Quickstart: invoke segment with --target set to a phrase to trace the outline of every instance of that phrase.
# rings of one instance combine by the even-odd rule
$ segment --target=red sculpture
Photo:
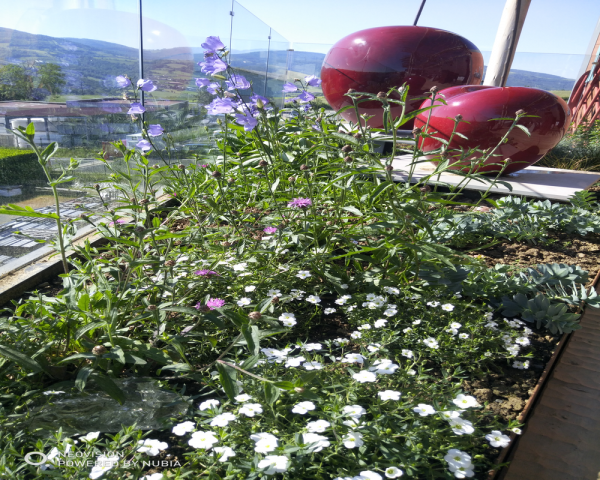
[[[483,150],[496,147],[511,125],[511,120],[489,120],[495,118],[515,118],[517,110],[523,110],[529,115],[536,115],[536,117],[524,117],[519,120],[519,124],[524,126],[530,131],[531,137],[519,128],[514,128],[509,135],[506,143],[502,144],[486,162],[473,170],[479,173],[491,173],[500,171],[502,166],[498,164],[506,159],[511,159],[503,174],[510,174],[537,162],[562,139],[571,121],[571,113],[566,103],[560,98],[549,92],[540,89],[520,87],[462,86],[444,89],[437,94],[443,96],[447,104],[422,113],[416,117],[415,126],[425,128],[429,119],[427,131],[444,140],[448,140],[453,130],[455,117],[460,114],[463,120],[457,127],[457,131],[467,137],[454,136],[449,147],[450,161],[460,158],[460,150],[478,147]],[[426,153],[441,147],[441,142],[431,138],[420,140],[420,148]],[[467,171],[471,170],[471,161],[457,164],[450,169]],[[482,153],[476,153],[467,160],[480,158]],[[426,100],[421,107],[431,106],[431,100]],[[425,158],[436,158],[432,155]]]
[[[390,26],[363,30],[344,37],[333,46],[325,58],[321,72],[323,94],[328,102],[336,111],[353,103],[345,95],[349,89],[377,94],[392,87],[400,87],[406,82],[409,86],[409,101],[406,112],[418,109],[423,100],[422,96],[434,86],[441,89],[458,85],[472,84],[477,85],[482,81],[484,63],[482,55],[475,45],[463,37],[450,32],[434,28],[414,26]],[[373,101],[359,104],[359,114],[375,115],[367,124],[380,129],[383,125],[381,102]],[[356,114],[352,108],[341,114],[348,121],[357,122]],[[401,116],[402,106],[392,105],[392,114],[394,118]],[[412,129],[413,121],[402,126],[402,128]]]

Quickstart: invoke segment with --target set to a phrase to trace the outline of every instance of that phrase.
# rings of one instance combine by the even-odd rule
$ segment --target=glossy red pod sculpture
[[[482,55],[475,45],[463,37],[447,31],[434,28],[415,26],[389,26],[368,29],[356,32],[343,38],[334,45],[325,57],[321,72],[322,88],[326,100],[336,111],[352,104],[351,99],[345,95],[350,88],[360,92],[376,93],[383,91],[387,92],[391,87],[400,87],[406,82],[409,86],[409,96],[406,111],[410,112],[419,108],[425,93],[435,86],[441,89],[457,85],[480,84],[484,66]],[[375,115],[367,124],[378,129],[383,126],[383,110],[380,102],[372,101],[359,104],[359,114]],[[341,114],[347,121],[357,122],[356,113],[352,108]],[[392,104],[392,117],[401,116],[402,106]],[[413,120],[400,128],[412,129]]]
[[[456,162],[450,169],[483,173],[497,173],[502,169],[504,160],[508,158],[508,165],[502,174],[508,174],[518,171],[537,162],[563,138],[571,121],[571,111],[562,99],[549,92],[539,89],[522,87],[462,86],[449,88],[441,91],[437,95],[443,95],[447,105],[438,106],[431,110],[418,115],[415,120],[415,126],[425,128],[427,132],[448,141],[453,130],[455,117],[460,114],[463,121],[457,126],[457,132],[467,137],[454,136],[449,146],[449,156],[451,163]],[[518,110],[523,110],[528,114],[536,117],[522,117],[518,124],[527,128],[531,136],[519,128],[514,128],[509,134],[506,141],[495,150],[492,157],[478,165],[474,162],[483,156],[482,152],[476,152],[460,162],[461,152],[476,147],[482,150],[495,148],[507,132],[512,124],[512,120],[490,120],[496,118],[515,118]],[[441,147],[442,143],[432,138],[421,138],[419,146],[425,154]],[[431,105],[431,100],[425,100],[421,108]],[[426,154],[425,158],[437,158]]]

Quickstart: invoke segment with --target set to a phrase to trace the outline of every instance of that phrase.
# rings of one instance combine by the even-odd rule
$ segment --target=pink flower
[[[215,308],[219,308],[225,305],[226,302],[224,300],[217,298],[211,298],[207,301],[206,305],[210,310],[214,310]]]
[[[202,276],[218,275],[218,273],[214,271],[210,270],[202,269],[204,270],[199,270],[194,272],[195,275]]]
[[[126,220],[123,218],[119,218],[121,219],[117,219],[116,222],[118,224],[122,224],[126,223]],[[110,221],[109,226],[115,226],[115,222],[111,222]]]
[[[312,205],[312,203],[311,199],[307,198],[294,198],[293,200],[288,203],[288,207],[301,208],[307,207]]]
[[[268,234],[272,234],[276,232],[277,230],[277,228],[275,227],[266,227],[263,231]]]

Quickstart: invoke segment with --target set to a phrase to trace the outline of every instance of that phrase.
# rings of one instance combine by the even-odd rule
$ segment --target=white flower
[[[421,319],[417,319],[413,321],[412,324],[414,325],[418,325],[422,323],[422,320]]]
[[[383,287],[383,291],[386,293],[395,295],[399,295],[400,294],[400,290],[398,288],[394,287],[390,287],[386,286],[387,287]]]
[[[459,394],[453,401],[454,404],[462,408],[479,407],[480,405],[476,399],[475,397],[467,395],[461,394]]]
[[[322,345],[319,343],[308,343],[304,345],[303,346],[302,348],[307,351],[320,350],[322,349]]]
[[[362,334],[360,331],[354,331],[356,332],[352,332],[350,335],[352,339],[357,339],[361,338]]]
[[[382,480],[381,476],[375,472],[369,471],[361,471],[359,476],[354,478],[358,480]]]
[[[351,295],[344,295],[333,302],[339,305],[343,305],[347,303],[347,301],[351,299]]]
[[[252,398],[253,397],[248,394],[241,394],[233,398],[238,402],[246,402],[252,399]]]
[[[440,305],[440,302],[434,301],[430,301],[432,302],[427,302],[427,306],[436,307]]]
[[[195,423],[190,421],[185,421],[187,422],[180,423],[173,427],[172,432],[174,434],[180,436],[182,436],[192,431],[195,427]]]
[[[274,437],[272,438],[267,438],[259,440],[255,443],[255,451],[258,453],[267,453],[272,451],[276,449],[278,445],[278,440]]]
[[[234,414],[227,412],[226,413],[220,414],[214,417],[210,423],[211,426],[216,426],[223,427],[227,426],[230,421],[236,420],[237,417]]]
[[[360,354],[353,353],[349,353],[345,355],[345,357],[341,360],[343,364],[344,363],[354,363],[363,364],[365,359],[365,357]]]
[[[382,313],[386,316],[389,317],[391,317],[397,314],[399,312],[395,309],[389,308]]]
[[[297,275],[296,276],[301,279],[305,279],[311,276],[311,273],[308,271],[298,271]]]
[[[90,442],[90,441],[98,439],[100,432],[90,432],[84,436],[80,437],[80,440],[86,442]]]
[[[288,319],[290,320],[282,320],[282,325],[288,327],[292,327],[297,324],[296,320],[292,319]]]
[[[356,419],[360,418],[362,415],[366,413],[366,410],[362,407],[358,405],[349,405],[351,406],[346,406],[342,409],[344,414]]]
[[[316,433],[321,433],[325,431],[331,424],[328,421],[324,420],[318,420],[316,421],[308,422],[307,425],[307,429],[309,432]]]
[[[459,334],[458,329],[454,328],[449,328],[445,330],[447,332],[454,336],[455,335]]]
[[[407,349],[402,349],[401,354],[401,355],[406,357],[409,358],[413,358],[414,355],[412,351]]]
[[[526,346],[530,345],[530,340],[526,337],[518,337],[514,342],[522,346]]]
[[[160,441],[156,439],[146,439],[138,441],[138,445],[142,445],[136,450],[141,453],[145,453],[150,456],[154,456],[158,455],[161,450],[165,450],[168,448],[168,444]]]
[[[471,456],[467,454],[467,453],[457,449],[450,449],[446,455],[445,455],[444,459],[450,466],[454,466],[458,467],[462,466],[464,467],[471,466]]]
[[[498,447],[503,448],[507,446],[510,442],[510,437],[502,434],[500,431],[494,430],[489,434],[484,437],[490,442],[491,447]]]
[[[247,297],[244,297],[237,301],[237,305],[241,307],[246,306],[251,304],[251,299]]]
[[[321,300],[319,296],[313,295],[311,295],[306,298],[306,301],[310,303],[317,304],[321,302]]]
[[[522,434],[522,430],[520,428],[516,427],[515,427],[511,429],[512,432],[518,435],[521,435]]]
[[[457,336],[461,339],[467,339],[469,338],[469,334],[465,333],[461,333]]]
[[[246,403],[239,409],[239,413],[244,415],[248,417],[253,417],[257,414],[263,413],[262,407],[260,404],[254,403]]]
[[[225,446],[223,447],[216,447],[212,450],[216,453],[219,454],[219,462],[226,462],[229,457],[231,457],[235,456],[235,452],[234,451],[231,447]]]
[[[306,402],[301,402],[295,405],[292,409],[292,413],[302,414],[306,414],[309,410],[313,410],[316,408],[314,403],[309,401],[304,401]]]
[[[382,391],[378,392],[378,395],[382,401],[391,400],[399,400],[401,395],[401,393],[397,391],[389,390],[384,390],[386,391]]]
[[[350,431],[344,436],[342,440],[345,447],[350,449],[362,446],[365,443],[362,439],[362,434],[359,432]]]
[[[319,362],[313,361],[309,361],[311,362],[305,362],[302,366],[307,370],[319,370],[323,368],[322,364]]]
[[[497,330],[497,328],[496,328],[498,324],[497,323],[492,321],[488,321],[484,326],[485,326],[493,330]]]
[[[506,348],[508,352],[509,352],[511,356],[515,356],[519,354],[520,350],[520,346],[518,345],[513,345],[507,344]]]
[[[374,327],[377,328],[381,328],[385,326],[387,324],[388,320],[384,319],[379,319],[374,322]]]
[[[295,315],[292,313],[283,312],[279,317],[279,319],[280,321],[293,320],[295,321],[296,319]]]
[[[387,478],[398,478],[402,476],[404,472],[400,469],[394,466],[386,468],[386,469],[384,473]]]
[[[530,362],[528,360],[523,362],[519,361],[515,361],[512,366],[514,367],[512,368],[523,369],[528,369],[529,367]]]
[[[277,437],[269,433],[264,432],[260,432],[260,433],[250,435],[250,439],[256,443],[257,442],[263,440],[268,440],[276,442],[278,441]]]
[[[408,333],[414,330],[410,327],[408,327],[404,329],[403,330],[404,333]]]
[[[450,304],[444,304],[440,307],[444,310],[449,312],[454,310],[453,309],[455,308],[454,305]]]
[[[233,270],[236,271],[244,271],[247,267],[247,263],[243,262],[244,263],[240,263],[233,266]]]
[[[353,374],[352,377],[355,380],[361,383],[374,382],[376,381],[376,375],[373,373],[366,370],[361,371]]]
[[[351,428],[351,429],[362,428],[363,424],[362,426],[360,419],[356,419],[352,418],[352,419],[344,421],[342,423],[347,426]]]
[[[461,324],[457,322],[452,322],[450,325],[450,327],[454,329],[458,329],[461,328],[462,324]]]
[[[347,339],[342,338],[338,338],[334,340],[334,343],[338,346],[343,346],[349,343],[349,340]]]
[[[205,401],[200,404],[199,409],[202,411],[209,409],[213,409],[213,408],[218,406],[220,402],[219,401],[219,400],[214,399],[210,399]]]
[[[255,291],[256,287],[257,286],[251,285],[250,286],[246,286],[244,289],[247,293]]]
[[[199,449],[208,449],[212,448],[213,444],[217,443],[218,441],[213,432],[198,431],[193,433],[188,443],[191,447]]]
[[[344,289],[344,290],[349,288],[348,284],[340,284],[340,288]]]
[[[431,406],[426,404],[419,403],[418,406],[413,408],[413,411],[417,413],[421,416],[427,416],[436,413],[435,409]]]
[[[374,353],[380,350],[381,349],[381,345],[379,344],[370,344],[372,345],[368,345],[367,348],[370,351],[368,352]]]
[[[357,327],[357,330],[369,330],[371,329],[371,325],[367,324],[360,325],[362,326]]]
[[[331,314],[337,311],[336,310],[335,308],[327,308],[324,310],[324,314],[327,315]]]
[[[487,351],[489,352],[484,352],[484,356],[488,357],[492,356],[492,352]]]
[[[159,472],[153,474],[147,475],[141,478],[140,480],[163,480],[164,478],[163,474]]]
[[[65,393],[64,391],[48,390],[50,391],[44,391],[43,394],[46,395],[55,395]]]
[[[293,289],[290,292],[290,296],[295,300],[302,300],[305,292],[301,290]]]
[[[459,418],[460,414],[460,411],[441,411],[440,413],[444,419],[449,420],[455,419]]]
[[[474,432],[474,429],[471,422],[467,420],[460,418],[449,419],[449,423],[453,431],[456,435],[471,434]]]
[[[117,465],[120,459],[119,455],[110,455],[112,456],[101,455],[96,458],[95,463],[89,475],[89,479],[96,479],[100,477],[105,473]]]
[[[387,359],[381,359],[383,360],[378,360],[374,362],[372,367],[369,368],[369,371],[375,372],[377,374],[394,374],[395,370],[399,368],[399,365],[393,363]]]
[[[302,435],[304,444],[312,444],[312,448],[311,448],[313,452],[318,452],[322,450],[326,447],[329,447],[330,445],[329,439],[325,436],[319,435],[316,433],[303,433]]]
[[[423,343],[427,346],[434,349],[438,349],[439,347],[437,340],[431,337],[428,338],[423,340]]]
[[[474,475],[473,465],[465,466],[457,466],[449,465],[449,470],[453,473],[454,473],[455,478],[462,479],[469,477],[473,477]]]
[[[286,368],[294,367],[298,367],[300,366],[302,362],[306,361],[306,358],[302,356],[300,356],[296,357],[288,358],[285,365]]]
[[[258,468],[263,469],[266,475],[272,475],[276,473],[281,473],[287,471],[289,464],[289,460],[286,456],[272,455],[267,455],[264,459],[258,462]]]
[[[417,372],[413,369],[409,369],[408,371],[407,369],[407,374],[412,376],[416,375]]]
[[[281,296],[281,290],[275,289],[271,289],[267,292],[267,296],[273,297],[277,297]]]

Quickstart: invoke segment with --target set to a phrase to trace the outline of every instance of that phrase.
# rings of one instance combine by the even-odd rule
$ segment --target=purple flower
[[[216,95],[221,87],[222,86],[218,83],[211,83],[211,84],[207,86],[207,92],[213,95]]]
[[[126,223],[126,219],[122,218],[120,218],[116,220],[116,224],[122,224]],[[115,226],[115,222],[114,221],[109,223],[109,226]]]
[[[127,87],[132,84],[131,83],[130,79],[125,76],[120,75],[115,78],[116,81],[118,86],[121,88],[123,88]]]
[[[228,86],[228,90],[236,90],[234,89],[244,90],[250,88],[250,83],[243,75],[231,74],[231,80],[227,80],[226,82]]]
[[[134,102],[130,104],[130,108],[127,113],[127,114],[132,115],[141,114],[145,112],[146,110],[142,105],[142,104],[138,102]]]
[[[276,232],[277,230],[277,228],[275,227],[266,227],[263,231],[268,234],[272,234]]]
[[[304,91],[296,98],[299,100],[303,102],[309,102],[315,99],[315,96],[310,93],[306,91]]]
[[[202,72],[211,75],[223,71],[227,70],[228,66],[227,64],[218,58],[209,57],[203,62],[199,63]]]
[[[204,164],[200,166],[203,168],[208,168],[208,164]]]
[[[150,79],[139,79],[137,83],[137,87],[143,91],[146,92],[152,92],[156,90],[157,90],[157,88]]]
[[[237,114],[235,115],[236,119],[236,123],[237,123],[244,126],[244,130],[248,132],[253,130],[256,126],[258,124],[258,120],[254,118],[251,116],[246,116],[242,114]]]
[[[211,310],[214,310],[215,308],[219,308],[225,305],[226,302],[224,300],[217,298],[211,298],[206,302],[206,306]]]
[[[288,207],[298,208],[302,208],[307,207],[312,205],[312,203],[311,199],[307,198],[294,198],[293,200],[288,203]]]
[[[201,270],[199,270],[194,272],[195,275],[202,276],[218,275],[218,273],[214,271],[205,269]]]
[[[296,102],[296,98],[287,98],[286,100],[285,98],[285,103],[294,103]]]
[[[297,88],[294,84],[287,82],[282,86],[284,87],[282,91],[285,93],[290,93],[298,91],[297,90]]]
[[[313,75],[312,75],[305,77],[305,81],[307,84],[307,85],[315,87],[320,85],[321,83],[321,79]]]
[[[163,134],[164,133],[164,129],[162,128],[160,124],[150,124],[148,130],[148,135],[153,136],[159,136]]]
[[[250,99],[255,105],[259,99],[264,105],[265,105],[271,102],[266,98],[260,95],[256,94],[255,94],[251,96]]]
[[[147,140],[140,140],[136,145],[136,147],[142,150],[142,152],[144,152],[148,151],[153,148],[152,147],[151,143]]]
[[[213,115],[231,113],[233,113],[238,105],[229,98],[215,98],[212,103],[206,106],[209,115]]]
[[[195,81],[195,83],[198,88],[201,88],[207,86],[211,83],[211,80],[210,80],[206,78],[196,78]]]
[[[206,38],[205,43],[202,43],[201,46],[206,52],[210,53],[214,53],[218,50],[223,50],[227,47],[223,44],[218,36],[210,36]]]

